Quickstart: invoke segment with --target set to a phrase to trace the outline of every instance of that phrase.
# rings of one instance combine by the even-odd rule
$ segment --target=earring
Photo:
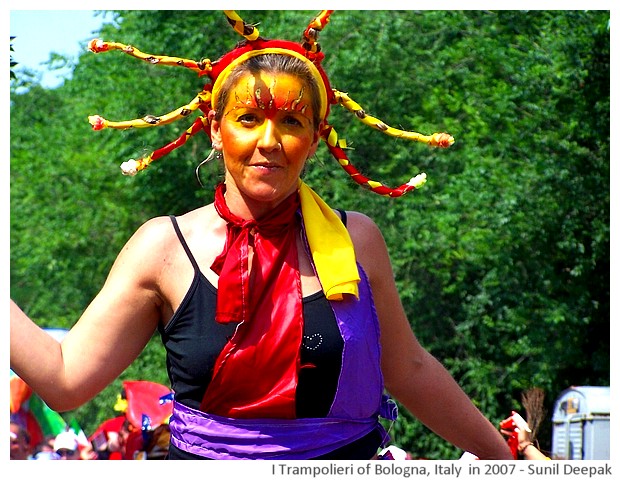
[[[223,157],[221,151],[212,148],[210,153],[207,158],[206,158],[196,167],[195,172],[196,177],[201,187],[205,187],[200,178],[199,171],[202,166],[211,161],[215,159],[216,160],[221,161]]]

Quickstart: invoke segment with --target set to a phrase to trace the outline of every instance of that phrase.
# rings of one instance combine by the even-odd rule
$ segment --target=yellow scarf
[[[302,214],[309,246],[320,282],[328,300],[343,300],[343,294],[351,294],[359,298],[358,291],[359,274],[352,242],[348,232],[341,220],[327,204],[306,184],[300,180],[299,187]]]

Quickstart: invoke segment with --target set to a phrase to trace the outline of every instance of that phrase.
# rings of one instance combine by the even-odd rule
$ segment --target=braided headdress
[[[262,40],[256,27],[246,23],[233,11],[224,11],[228,21],[234,29],[248,41],[244,45],[236,48],[213,62],[207,59],[197,61],[174,57],[145,54],[132,46],[114,42],[107,42],[96,39],[89,43],[89,49],[95,53],[118,50],[152,64],[184,67],[194,71],[200,76],[208,76],[210,80],[191,102],[173,111],[161,116],[148,115],[142,118],[118,122],[106,120],[98,115],[90,116],[89,120],[94,130],[109,128],[119,129],[152,127],[168,124],[185,117],[197,110],[204,112],[179,138],[142,158],[122,163],[121,168],[124,174],[133,175],[186,142],[188,138],[201,131],[210,135],[208,115],[218,100],[219,88],[235,66],[252,56],[271,53],[287,54],[304,60],[317,80],[321,97],[321,117],[323,122],[320,134],[331,153],[355,182],[383,196],[398,197],[423,184],[427,178],[423,172],[397,188],[392,188],[363,176],[352,164],[345,153],[346,141],[338,138],[338,134],[327,121],[331,105],[340,104],[365,124],[390,136],[421,142],[431,146],[448,147],[454,143],[453,137],[445,133],[437,133],[427,136],[414,132],[398,130],[369,115],[345,93],[331,88],[328,78],[321,65],[324,55],[317,40],[319,33],[329,21],[332,10],[324,10],[313,19],[303,33],[303,40],[301,44],[283,40]]]

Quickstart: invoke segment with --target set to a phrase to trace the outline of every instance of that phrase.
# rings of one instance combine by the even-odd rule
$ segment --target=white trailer
[[[552,436],[552,458],[560,460],[610,460],[610,386],[573,386],[563,391],[556,400],[552,420],[553,425]]]

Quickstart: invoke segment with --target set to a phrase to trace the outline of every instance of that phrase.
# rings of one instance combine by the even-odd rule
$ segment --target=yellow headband
[[[320,118],[324,120],[327,110],[327,94],[324,81],[316,66],[306,57],[294,51],[281,48],[271,47],[259,50],[251,50],[241,55],[230,63],[218,76],[212,88],[211,95],[211,100],[213,109],[217,109],[217,104],[219,97],[219,92],[223,84],[234,69],[239,65],[250,58],[260,55],[271,54],[285,54],[299,59],[305,62],[308,66],[310,71],[318,86],[320,101]]]

